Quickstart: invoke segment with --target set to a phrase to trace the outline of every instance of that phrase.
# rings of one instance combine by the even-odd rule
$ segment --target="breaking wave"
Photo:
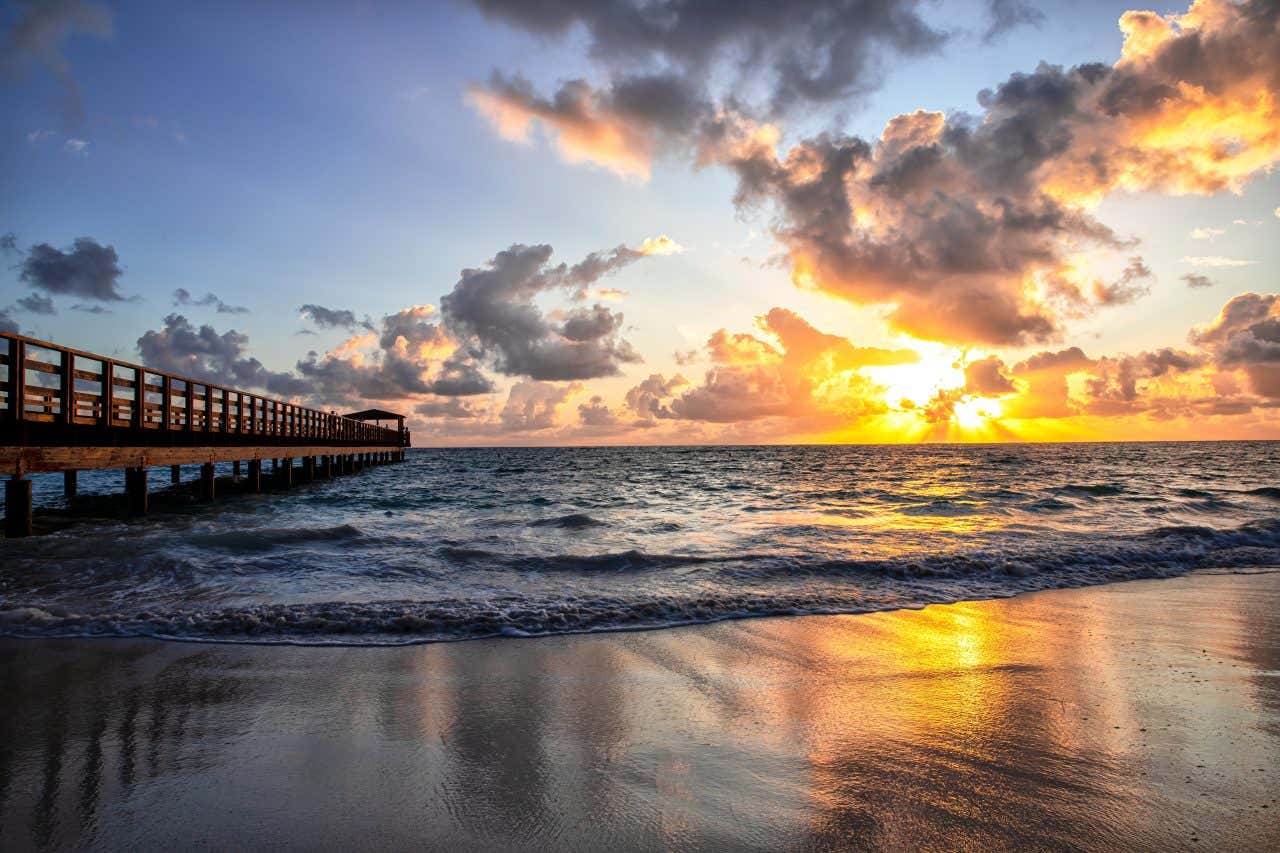
[[[77,520],[65,505],[43,535],[0,542],[0,635],[28,637],[150,637],[194,641],[309,644],[393,644],[652,628],[755,616],[855,613],[1202,571],[1253,571],[1280,565],[1280,454],[1275,443],[1216,443],[1209,445],[1157,445],[865,448],[648,448],[415,451],[408,462],[263,498],[227,496],[199,511],[183,507],[130,521],[114,509],[116,478],[81,475],[92,513]],[[60,494],[60,478],[36,482],[37,493]]]

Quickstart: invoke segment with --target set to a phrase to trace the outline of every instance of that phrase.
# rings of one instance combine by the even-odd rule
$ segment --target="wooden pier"
[[[143,515],[147,510],[147,467],[171,465],[174,484],[181,464],[201,464],[200,496],[212,501],[215,490],[215,462],[248,463],[241,487],[250,492],[262,490],[262,460],[283,460],[277,471],[282,486],[293,484],[295,459],[302,459],[299,479],[305,481],[361,469],[367,465],[402,460],[410,441],[401,415],[376,409],[342,416],[17,335],[0,333],[0,369],[5,370],[0,390],[0,470],[10,475],[5,488],[5,536],[28,536],[32,530],[32,484],[27,474],[63,471],[66,496],[75,497],[77,470],[122,469],[129,512]],[[395,420],[397,428],[382,427],[376,420]]]

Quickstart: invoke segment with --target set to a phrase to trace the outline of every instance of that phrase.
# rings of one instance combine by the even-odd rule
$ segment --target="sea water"
[[[260,496],[223,492],[214,503],[175,506],[130,520],[109,507],[46,535],[0,542],[0,634],[27,636],[139,636],[229,642],[329,644],[389,644],[651,628],[750,616],[862,612],[1209,570],[1244,571],[1280,565],[1280,442],[1102,444],[478,449],[419,449],[404,462]],[[122,472],[82,472],[81,495],[120,491]],[[62,505],[60,474],[36,476],[37,506]],[[167,469],[156,469],[151,483],[167,482]]]

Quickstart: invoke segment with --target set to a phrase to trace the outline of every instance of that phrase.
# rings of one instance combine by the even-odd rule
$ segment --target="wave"
[[[329,543],[354,541],[363,538],[365,534],[353,525],[343,524],[328,527],[310,528],[277,528],[235,529],[211,533],[194,533],[186,537],[189,543],[202,547],[240,553],[264,551],[283,546],[325,542]]]
[[[1245,491],[1245,493],[1256,496],[1276,500],[1280,500],[1280,487],[1261,487]]]
[[[1093,497],[1103,497],[1120,495],[1126,491],[1122,486],[1112,484],[1070,484],[1065,486],[1057,487],[1049,490],[1057,494]]]
[[[1150,566],[1097,574],[1056,577],[1021,577],[1009,582],[918,588],[909,599],[896,592],[849,588],[840,592],[802,590],[764,594],[744,592],[662,596],[638,600],[604,596],[532,599],[510,596],[478,600],[395,601],[371,603],[270,604],[237,608],[179,609],[166,612],[77,614],[24,605],[0,611],[0,637],[139,637],[196,642],[315,646],[402,645],[500,637],[537,637],[553,635],[646,630],[753,617],[846,614],[923,607],[930,604],[1003,597],[1046,588],[1069,588],[1107,582],[1166,577],[1177,573]]]
[[[624,586],[615,594],[478,594],[470,597],[366,602],[274,603],[219,607],[154,607],[140,612],[80,613],[35,601],[12,601],[0,614],[0,634],[15,636],[140,636],[197,641],[322,644],[397,644],[478,638],[642,629],[756,616],[852,613],[978,598],[1002,597],[1033,589],[1074,587],[1142,578],[1170,577],[1196,570],[1252,570],[1280,566],[1280,518],[1221,529],[1197,525],[1158,526],[1140,535],[1091,546],[1019,553],[1008,549],[871,558],[817,558],[812,555],[747,554],[710,556],[645,553],[637,550],[583,555],[513,556],[451,546],[439,549],[457,559],[497,560],[525,570],[577,572],[638,571],[696,567],[716,584]]]
[[[571,513],[563,516],[533,520],[527,524],[531,527],[570,529],[583,529],[593,527],[604,526],[606,523],[583,513]]]

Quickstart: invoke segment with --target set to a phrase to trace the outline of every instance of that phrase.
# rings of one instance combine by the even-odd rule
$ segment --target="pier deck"
[[[284,459],[283,477],[292,479],[292,459],[301,458],[304,477],[320,468],[326,475],[375,463],[402,460],[410,441],[401,416],[379,410],[369,411],[398,421],[400,428],[387,428],[360,418],[370,413],[343,416],[14,334],[0,333],[0,472],[9,474],[5,492],[5,535],[22,536],[31,533],[31,473],[64,471],[68,498],[75,495],[75,471],[124,468],[125,486],[132,512],[146,512],[146,468],[154,465],[177,465],[201,463],[202,495],[213,498],[213,464],[219,462],[248,463],[245,489],[259,489],[262,459]]]

